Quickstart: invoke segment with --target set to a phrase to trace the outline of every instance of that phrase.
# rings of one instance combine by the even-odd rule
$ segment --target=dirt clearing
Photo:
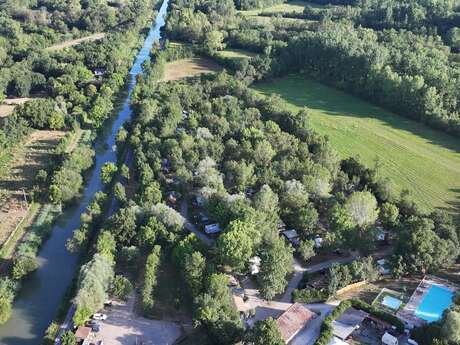
[[[171,81],[178,80],[184,78],[198,75],[208,73],[215,73],[219,72],[223,70],[221,66],[214,62],[206,58],[198,57],[197,58],[185,59],[179,60],[172,62],[166,64],[163,81]]]
[[[47,166],[52,159],[54,149],[66,132],[61,131],[53,131],[41,130],[32,132],[18,148],[13,151],[11,161],[7,169],[0,172],[0,245],[4,242],[27,213],[27,205],[24,199],[24,191],[26,194],[31,191],[34,181],[36,175],[39,170]]]
[[[9,116],[13,111],[16,105],[24,104],[28,101],[32,100],[33,98],[24,97],[24,98],[5,99],[1,105],[0,103],[0,118]]]
[[[67,41],[56,44],[46,48],[47,51],[54,51],[70,47],[81,44],[82,42],[89,41],[94,41],[102,39],[106,36],[106,33],[96,33],[91,35],[77,39]]]

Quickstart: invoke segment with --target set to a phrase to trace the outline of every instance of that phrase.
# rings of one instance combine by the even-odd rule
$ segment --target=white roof
[[[210,224],[205,226],[205,232],[208,234],[212,234],[217,233],[221,231],[220,225],[216,223],[217,224]]]
[[[388,345],[397,345],[398,343],[398,339],[390,334],[386,332],[382,337],[382,343]]]
[[[282,232],[283,235],[290,240],[299,237],[299,236],[296,230],[294,229],[289,229],[291,230],[286,230]]]

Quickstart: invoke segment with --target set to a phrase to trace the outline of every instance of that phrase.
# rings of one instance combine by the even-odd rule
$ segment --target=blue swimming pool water
[[[395,310],[399,309],[399,308],[402,303],[402,301],[394,297],[390,296],[385,296],[382,302],[383,305]]]
[[[436,285],[432,285],[428,292],[423,299],[415,311],[415,315],[420,318],[429,322],[433,322],[440,319],[445,309],[449,308],[452,303],[453,296],[453,292],[442,286]]]

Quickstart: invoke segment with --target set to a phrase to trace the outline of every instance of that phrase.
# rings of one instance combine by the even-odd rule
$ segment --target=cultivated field
[[[41,130],[32,132],[24,143],[14,150],[12,154],[13,158],[8,168],[0,172],[0,245],[4,242],[27,213],[27,205],[24,199],[24,192],[30,192],[34,182],[35,177],[38,171],[46,166],[50,162],[53,155],[53,151],[56,146],[65,133],[61,131],[51,131]],[[28,200],[30,203],[30,196]]]
[[[382,174],[391,178],[397,192],[405,188],[410,189],[416,201],[426,210],[439,207],[458,212],[460,208],[460,141],[445,134],[431,129],[421,124],[393,114],[359,99],[314,81],[298,76],[290,76],[271,83],[257,84],[256,89],[265,94],[277,93],[286,100],[290,110],[297,111],[306,105],[311,111],[313,128],[322,134],[327,135],[335,148],[343,158],[350,156],[359,156],[363,162],[372,167],[378,158],[381,167]]]
[[[214,62],[208,59],[200,57],[196,57],[198,58],[185,59],[174,61],[166,64],[164,74],[163,81],[171,81],[207,73],[214,73],[222,71],[222,67]]]

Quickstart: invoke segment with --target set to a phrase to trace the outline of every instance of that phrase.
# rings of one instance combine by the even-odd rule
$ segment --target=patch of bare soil
[[[163,81],[172,81],[207,73],[216,73],[222,71],[223,69],[221,66],[209,59],[201,57],[186,59],[179,60],[172,62],[166,64]]]
[[[9,116],[13,111],[16,105],[24,104],[24,103],[33,99],[34,98],[24,97],[22,98],[17,98],[5,99],[1,105],[0,103],[0,118]]]
[[[4,242],[27,213],[27,205],[24,195],[30,192],[33,186],[34,180],[38,171],[43,168],[51,161],[54,149],[66,132],[61,131],[53,131],[42,130],[35,131],[29,135],[23,144],[14,152],[14,156],[7,170],[0,172],[0,245]]]

